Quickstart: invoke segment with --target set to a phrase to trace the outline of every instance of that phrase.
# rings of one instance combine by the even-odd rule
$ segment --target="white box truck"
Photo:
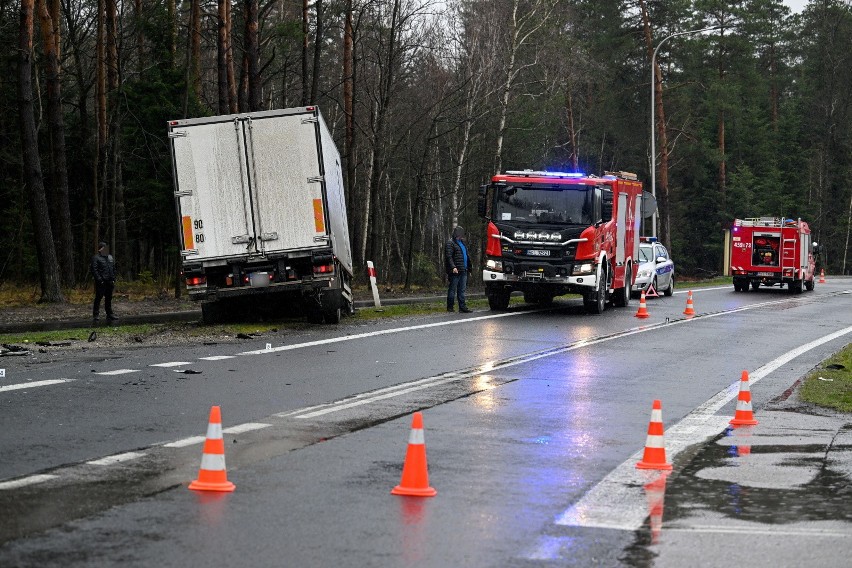
[[[190,299],[201,301],[204,321],[212,324],[243,298],[253,295],[271,307],[300,304],[311,320],[338,323],[342,314],[353,312],[351,284],[353,272],[340,155],[317,106],[171,121],[168,125],[179,226],[183,274]]]

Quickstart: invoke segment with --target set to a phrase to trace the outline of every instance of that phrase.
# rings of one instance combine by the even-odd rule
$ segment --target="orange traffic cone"
[[[661,405],[661,400],[654,400],[646,441],[643,459],[635,465],[638,469],[644,469],[671,470],[673,466],[666,461],[666,455],[664,441],[664,428],[662,420]]]
[[[757,425],[758,421],[754,418],[751,401],[751,397],[749,385],[749,376],[748,371],[744,370],[741,376],[740,387],[736,409],[734,418],[729,423],[734,426],[744,426]]]
[[[818,282],[819,283],[826,283],[824,269],[821,269],[820,278]]]
[[[208,427],[198,479],[189,484],[189,489],[207,491],[233,492],[236,486],[227,480],[220,406],[212,406],[210,411]]]
[[[651,316],[647,310],[646,300],[646,296],[644,291],[642,291],[640,299],[639,309],[635,315],[635,317],[643,319]]]
[[[685,315],[688,317],[691,317],[695,315],[695,313],[692,296],[692,291],[689,291],[687,296],[686,307],[683,313]]]
[[[422,417],[421,412],[414,412],[409,441],[400,484],[393,488],[391,493],[397,495],[428,497],[436,495],[437,491],[429,485],[427,459]]]

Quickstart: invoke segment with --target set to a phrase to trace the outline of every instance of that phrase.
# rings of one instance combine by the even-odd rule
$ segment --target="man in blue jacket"
[[[453,231],[451,239],[445,245],[445,265],[449,282],[447,301],[447,311],[454,311],[455,296],[458,295],[459,313],[469,313],[473,310],[468,309],[466,305],[465,292],[467,283],[468,273],[472,266],[469,254],[464,241],[464,228],[458,225]]]

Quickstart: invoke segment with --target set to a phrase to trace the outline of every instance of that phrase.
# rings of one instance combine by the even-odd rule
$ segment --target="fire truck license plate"
[[[757,272],[757,275],[760,276],[768,276],[770,277],[775,275],[775,273],[771,272]]]
[[[532,249],[534,250],[529,250],[527,251],[527,255],[532,256],[550,256],[551,251],[549,250],[544,250]]]

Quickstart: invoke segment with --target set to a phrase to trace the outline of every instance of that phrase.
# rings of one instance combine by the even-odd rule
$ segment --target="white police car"
[[[653,237],[641,237],[638,262],[638,272],[634,283],[631,289],[634,296],[638,296],[641,291],[647,291],[651,283],[657,292],[669,297],[673,294],[675,285],[674,264],[670,257],[666,248]]]

